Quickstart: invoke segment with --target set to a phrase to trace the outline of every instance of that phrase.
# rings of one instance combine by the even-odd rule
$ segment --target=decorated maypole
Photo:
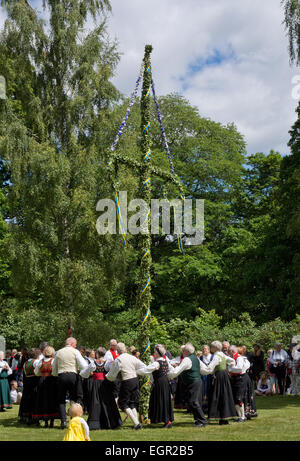
[[[150,230],[151,222],[151,174],[159,177],[166,182],[172,183],[177,187],[180,198],[184,200],[182,186],[175,173],[165,131],[152,77],[150,55],[152,51],[152,45],[146,45],[143,63],[127,110],[111,147],[111,152],[108,170],[114,193],[119,222],[119,227],[125,247],[127,246],[126,239],[126,227],[124,223],[118,196],[118,164],[122,163],[138,171],[139,177],[139,197],[147,207],[147,216],[143,223],[140,223],[141,233],[137,234],[139,254],[139,275],[137,291],[136,312],[140,320],[141,330],[138,347],[141,352],[140,357],[145,363],[149,363],[150,355],[150,316],[151,294],[151,234]],[[141,99],[141,162],[117,153],[116,148],[119,141],[125,130],[131,110],[137,98],[138,89],[143,76],[143,85]],[[152,89],[152,92],[164,148],[168,157],[170,168],[170,173],[151,165],[151,148],[150,127],[151,101],[150,94]],[[142,423],[147,423],[150,392],[150,378],[141,377],[140,400],[139,411]],[[184,253],[180,232],[177,236],[179,250]],[[141,214],[145,216],[144,209]]]
[[[152,49],[152,45],[146,45],[144,57],[144,67],[143,84],[141,100],[141,144],[142,162],[140,178],[140,197],[147,204],[149,212],[147,218],[143,224],[143,233],[138,235],[139,241],[138,243],[140,256],[140,269],[137,302],[137,312],[139,312],[141,320],[141,332],[139,340],[139,346],[141,353],[141,358],[145,363],[149,363],[150,355],[150,316],[151,294],[151,276],[150,272],[151,266],[151,235],[150,231],[151,219],[150,211],[151,199],[151,163],[150,165],[151,153],[150,124],[150,112],[151,104],[150,96],[152,76],[150,56]],[[141,382],[139,411],[142,422],[147,422],[150,391],[150,383],[149,378],[144,377]]]

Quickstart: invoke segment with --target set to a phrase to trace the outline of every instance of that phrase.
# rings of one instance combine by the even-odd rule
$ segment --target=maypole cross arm
[[[118,163],[123,164],[138,171],[139,177],[139,196],[146,202],[150,215],[151,203],[151,179],[154,175],[171,183],[177,187],[180,198],[184,200],[184,196],[181,184],[175,173],[166,137],[161,114],[156,96],[152,75],[150,55],[153,49],[151,45],[146,45],[142,67],[130,100],[129,106],[127,110],[111,148],[112,154],[108,165],[109,173],[112,183],[118,212],[119,224],[125,247],[126,245],[126,236],[120,212],[116,180]],[[149,363],[150,357],[151,281],[151,234],[150,230],[151,216],[148,215],[143,225],[147,231],[137,235],[140,266],[139,267],[139,279],[137,291],[136,308],[137,315],[140,319],[141,327],[141,332],[138,345],[141,352],[141,358],[144,362]],[[128,157],[115,152],[116,147],[124,131],[132,107],[136,101],[139,84],[143,78],[141,101],[141,139],[140,143],[141,157],[140,161]],[[168,157],[171,172],[167,172],[151,165],[151,139],[150,135],[151,123],[151,102],[150,95],[152,89],[153,96],[164,147]],[[142,423],[147,423],[150,392],[150,378],[140,377],[141,381],[139,410]],[[181,252],[184,253],[180,234],[178,240],[178,246]]]

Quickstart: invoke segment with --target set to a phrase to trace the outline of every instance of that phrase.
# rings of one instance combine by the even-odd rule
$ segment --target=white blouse
[[[222,352],[221,351],[217,351],[214,355],[213,359],[210,363],[210,364],[206,366],[207,370],[207,372],[203,371],[202,375],[203,374],[212,374],[217,366],[222,362],[222,358],[225,358],[227,367],[233,367],[235,364],[235,360],[231,357],[226,355]]]
[[[0,363],[0,373],[2,372],[4,367],[8,367],[8,371],[7,369],[8,376],[12,374],[12,371],[7,362],[3,360],[1,360]]]
[[[36,360],[34,363],[34,372],[36,376],[41,376],[40,369],[42,365],[42,361],[44,360],[44,362],[49,362],[52,358],[53,357],[44,358],[44,356],[40,359],[39,359],[38,363],[35,365]]]

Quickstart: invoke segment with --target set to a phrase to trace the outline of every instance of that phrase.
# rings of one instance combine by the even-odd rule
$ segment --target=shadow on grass
[[[33,429],[38,430],[47,429],[47,431],[51,431],[52,429],[43,427],[43,423],[39,426],[36,424],[31,424],[29,425],[24,422],[20,422],[17,417],[13,417],[9,418],[6,418],[0,421],[0,427],[2,426],[8,428],[29,429]],[[55,424],[53,429],[60,429],[60,420]]]
[[[274,410],[278,409],[279,410],[287,406],[298,407],[300,407],[300,396],[280,395],[275,395],[271,396],[265,396],[267,397],[260,396],[256,396],[255,398],[258,411],[259,410]]]

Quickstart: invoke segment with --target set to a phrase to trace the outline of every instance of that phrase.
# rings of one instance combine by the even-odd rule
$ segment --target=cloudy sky
[[[292,78],[300,74],[300,69],[289,65],[288,50],[288,43],[283,24],[283,11],[280,0],[126,0],[111,0],[112,14],[108,16],[108,33],[112,39],[117,39],[122,56],[114,80],[115,85],[128,96],[132,92],[140,66],[146,44],[152,44],[152,71],[158,95],[177,92],[187,98],[191,104],[197,106],[201,115],[222,123],[234,122],[246,139],[248,154],[260,151],[267,153],[273,148],[283,154],[289,153],[287,143],[289,138],[288,131],[296,118],[295,109],[298,101],[293,98],[293,87]],[[41,0],[35,0],[30,3],[41,11]]]

